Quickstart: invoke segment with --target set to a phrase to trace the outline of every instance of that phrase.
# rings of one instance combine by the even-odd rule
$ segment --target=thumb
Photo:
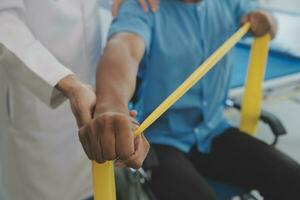
[[[81,113],[79,115],[79,127],[81,127],[85,125],[92,120],[92,110],[88,108],[86,109],[81,111]]]
[[[246,14],[248,15],[243,16],[241,21],[241,25],[243,25],[248,22],[250,22],[250,14]]]
[[[130,114],[130,117],[135,118],[137,116],[138,112],[135,110],[131,110],[129,114]]]
[[[71,108],[76,120],[78,127],[79,128],[83,127],[85,125],[91,120],[92,120],[92,110],[88,108],[86,109],[82,108],[84,107],[79,107],[78,105],[71,103]]]

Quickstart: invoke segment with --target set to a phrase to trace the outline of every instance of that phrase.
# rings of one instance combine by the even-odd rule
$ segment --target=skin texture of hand
[[[145,12],[148,12],[148,2],[151,8],[152,12],[156,12],[158,8],[159,0],[136,0],[138,1]],[[118,12],[123,0],[113,0],[112,10],[112,14],[114,17],[118,15]]]
[[[251,23],[251,31],[254,36],[257,37],[263,36],[264,34],[268,33],[270,34],[272,39],[274,38],[277,32],[277,22],[275,18],[269,14],[266,13],[261,11],[256,11],[258,12],[251,12],[246,15],[242,18],[242,24],[249,22]]]
[[[76,119],[79,128],[88,123],[92,118],[96,102],[96,97],[94,89],[91,86],[84,84],[77,79],[74,75],[69,75],[60,81],[57,85],[57,89],[58,89],[63,92],[64,95],[68,98],[70,103],[71,109]]]
[[[118,159],[116,162],[118,166],[126,166],[134,168],[140,168],[149,150],[149,144],[143,134],[134,138],[133,132],[139,125],[134,119],[137,114],[135,110],[131,111],[126,114],[119,112],[111,112],[95,113],[95,117],[93,118],[96,102],[96,96],[93,88],[80,82],[74,75],[70,75],[61,80],[57,85],[57,88],[69,99],[71,108],[77,122],[79,129],[79,138],[85,152],[90,160],[94,160],[100,163],[110,160]]]
[[[110,111],[105,111],[101,113],[96,113],[94,119],[92,120],[86,125],[79,130],[79,137],[84,149],[90,160],[94,160],[99,163],[102,163],[109,160],[113,160],[117,159],[117,166],[124,166],[131,167],[136,169],[140,168],[149,150],[149,144],[143,134],[134,138],[134,130],[138,127],[138,123],[134,120],[135,114],[134,110],[129,114],[124,113],[120,112]]]

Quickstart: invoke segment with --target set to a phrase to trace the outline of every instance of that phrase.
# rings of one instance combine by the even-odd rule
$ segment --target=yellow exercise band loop
[[[94,189],[94,200],[115,200],[116,198],[115,182],[114,169],[114,165],[113,161],[109,161],[104,163],[105,164],[99,164],[94,161],[92,163],[93,187]]]
[[[269,48],[270,35],[268,34],[262,37],[254,39],[252,46],[250,55],[250,59],[247,76],[244,95],[242,104],[242,108],[240,126],[240,130],[253,136],[256,132],[261,110],[262,92],[262,85],[264,78],[267,60]]]
[[[221,59],[228,53],[245,34],[249,31],[250,27],[250,23],[247,23],[244,25],[220,47],[201,65],[180,85],[177,89],[156,108],[144,121],[134,133],[135,136],[139,135],[155,121],[194,85]],[[103,164],[97,164],[96,162],[92,162],[93,183],[94,187],[94,200],[115,200],[116,196],[114,176],[114,169],[113,162],[110,161]],[[251,56],[252,61],[253,60],[253,56],[257,56],[255,55]],[[245,100],[248,98],[244,98]]]

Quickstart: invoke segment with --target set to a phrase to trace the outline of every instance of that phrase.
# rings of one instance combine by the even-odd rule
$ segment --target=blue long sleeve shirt
[[[139,113],[138,119],[142,121],[169,95],[204,61],[229,37],[239,28],[242,16],[256,8],[256,2],[249,0],[204,0],[198,3],[185,3],[179,0],[160,0],[158,13],[144,13],[136,0],[125,0],[117,16],[113,21],[109,33],[109,37],[120,32],[128,32],[136,34],[144,40],[147,49],[139,68],[135,106]],[[192,146],[197,145],[199,151],[206,153],[210,151],[212,140],[230,126],[223,116],[228,92],[231,69],[230,56],[226,56],[216,66],[150,127],[144,132],[150,143],[169,145],[185,152],[189,151]]]

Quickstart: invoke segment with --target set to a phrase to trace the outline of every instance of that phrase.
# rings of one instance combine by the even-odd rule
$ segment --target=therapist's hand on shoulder
[[[77,79],[75,75],[69,75],[58,82],[56,88],[60,90],[69,100],[72,112],[76,119],[79,128],[88,123],[92,118],[96,102],[96,97],[94,89],[90,86],[83,83]]]
[[[265,12],[261,11],[257,11],[255,12],[251,12],[246,15],[242,18],[242,24],[249,22],[251,23],[251,31],[254,36],[257,37],[263,36],[263,35],[268,33],[270,34],[272,39],[274,38],[277,32],[277,20],[271,15]]]
[[[106,161],[117,159],[116,164],[123,167],[124,166],[131,167],[136,169],[140,168],[149,150],[149,144],[144,135],[140,135],[134,138],[134,130],[139,126],[138,122],[134,118],[136,114],[135,112],[126,110],[122,111],[115,108],[110,108],[106,108],[96,109],[93,120],[92,120],[85,126],[80,129],[79,136],[84,149],[90,160],[94,160],[99,163],[102,163]]]
[[[145,12],[148,12],[149,8],[148,10],[148,3],[150,6],[150,8],[152,12],[156,12],[158,8],[159,0],[136,0],[138,1]],[[112,10],[112,14],[113,16],[117,16],[118,15],[118,11],[121,5],[123,0],[113,0]]]

